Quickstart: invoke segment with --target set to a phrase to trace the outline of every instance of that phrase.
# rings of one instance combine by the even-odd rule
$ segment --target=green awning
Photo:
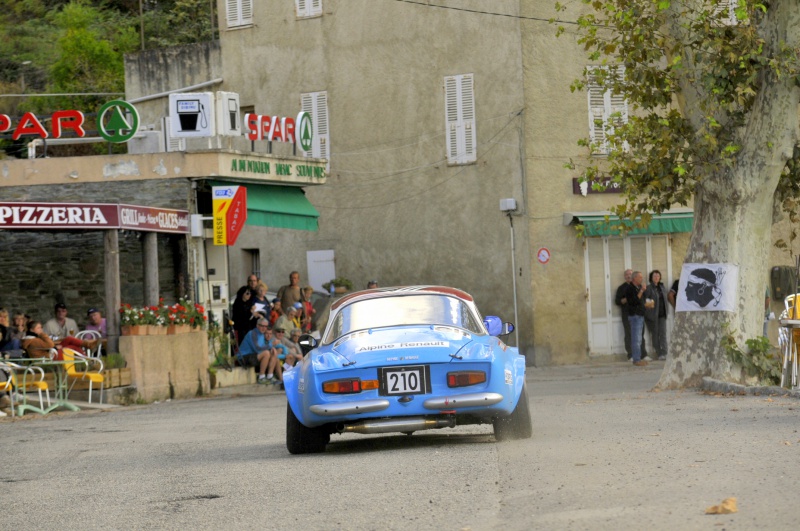
[[[247,187],[247,218],[246,225],[313,231],[318,231],[318,223],[319,213],[306,197],[304,192],[300,187],[214,181],[209,181],[210,185],[223,186],[235,184]]]
[[[654,214],[648,226],[644,227],[633,227],[626,233],[630,235],[645,234],[682,233],[692,232],[693,220],[693,212],[689,209],[676,209],[658,214]],[[584,236],[612,236],[621,234],[617,227],[620,223],[619,218],[609,212],[569,212],[564,214],[565,224],[584,224]],[[631,226],[635,223],[626,221],[625,226]]]

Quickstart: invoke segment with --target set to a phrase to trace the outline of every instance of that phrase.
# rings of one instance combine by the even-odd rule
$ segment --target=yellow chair
[[[11,402],[12,418],[14,415],[14,391],[22,390],[27,402],[27,390],[37,390],[40,404],[40,409],[44,410],[44,403],[42,391],[46,393],[48,408],[51,406],[48,383],[44,379],[44,371],[39,367],[25,367],[9,361],[0,362],[0,369],[7,373],[8,377],[7,381],[0,383],[0,391],[8,392]],[[23,377],[20,383],[20,373]]]
[[[89,404],[92,400],[92,389],[94,383],[100,383],[100,397],[99,402],[102,403],[104,385],[103,364],[100,359],[87,357],[69,348],[63,348],[62,351],[64,361],[74,363],[65,363],[66,378],[74,380],[69,389],[71,390],[77,380],[89,381]],[[98,372],[89,371],[89,363],[99,367]],[[83,372],[75,368],[77,364],[83,365]]]

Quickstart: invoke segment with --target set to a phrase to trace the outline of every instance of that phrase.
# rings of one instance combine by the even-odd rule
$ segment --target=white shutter
[[[299,18],[304,18],[322,15],[322,0],[295,0],[297,16]]]
[[[719,0],[713,11],[713,17],[722,14],[722,18],[715,24],[727,26],[739,24],[735,12],[739,0]]]
[[[311,152],[303,152],[303,156],[328,159],[330,151],[329,144],[329,132],[327,98],[327,92],[318,92],[301,94],[301,110],[310,114],[312,119],[312,148]],[[329,159],[325,169],[330,169]]]
[[[253,0],[226,0],[226,19],[228,28],[253,24]]]
[[[592,72],[598,68],[606,67],[590,67],[588,83],[589,131],[593,154],[608,154],[606,130],[613,131],[615,125],[619,126],[628,123],[628,109],[627,100],[621,95],[613,93],[609,90],[605,92],[596,81]],[[624,76],[624,67],[617,67],[617,75],[620,79]],[[620,116],[611,116],[618,112]]]
[[[476,161],[477,143],[473,78],[472,74],[445,77],[446,146],[448,163],[453,164],[466,164]]]

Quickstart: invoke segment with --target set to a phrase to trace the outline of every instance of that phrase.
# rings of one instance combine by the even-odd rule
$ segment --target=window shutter
[[[309,16],[314,16],[322,14],[322,0],[311,0],[310,7]]]
[[[590,141],[593,145],[592,154],[608,154],[608,148],[605,130],[613,131],[613,127],[628,123],[628,111],[627,100],[621,95],[612,93],[610,90],[606,91],[596,82],[593,72],[597,67],[589,68],[588,90],[589,126]],[[624,68],[620,67],[617,70],[617,76],[621,79],[624,75]]]
[[[185,138],[180,138],[172,137],[170,133],[171,131],[171,121],[170,117],[163,117],[162,128],[165,152],[186,151]]]
[[[251,25],[253,22],[253,0],[226,0],[226,15],[227,25],[229,28],[246,25]]]
[[[445,77],[445,101],[447,157],[450,164],[467,164],[476,160],[476,132],[473,75],[465,75],[451,76]]]
[[[722,15],[722,18],[715,24],[724,26],[737,25],[738,21],[735,12],[738,4],[738,0],[719,0],[713,11],[713,16]]]
[[[310,114],[312,118],[312,148],[311,152],[303,152],[303,156],[329,159],[329,134],[327,99],[327,92],[318,92],[301,94],[301,110]],[[329,160],[325,168],[329,170],[330,164]]]
[[[295,0],[297,16],[299,18],[303,18],[321,15],[322,13],[322,0]]]

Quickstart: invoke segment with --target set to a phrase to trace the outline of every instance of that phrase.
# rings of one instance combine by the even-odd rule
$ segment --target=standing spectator
[[[257,275],[253,274],[248,276],[247,282],[244,286],[240,287],[237,293],[237,299],[242,297],[243,292],[249,289],[251,292],[251,294],[255,294],[257,287],[260,282],[260,280]]]
[[[673,283],[671,287],[667,296],[669,302],[675,310],[676,307],[677,297],[679,286],[679,279],[676,279]]]
[[[258,384],[275,383],[274,372],[278,363],[277,352],[270,344],[271,338],[271,332],[266,318],[259,318],[256,328],[248,332],[243,340],[238,352],[237,357],[238,364],[243,367],[258,367]]]
[[[627,268],[624,272],[624,282],[617,288],[615,296],[615,304],[620,305],[621,316],[624,332],[624,342],[628,360],[632,359],[631,336],[631,330],[628,317],[627,300],[625,297],[626,291],[630,287],[632,279],[632,270]],[[643,334],[640,341],[642,351],[644,351],[644,339]]]
[[[642,351],[640,342],[635,340],[643,335],[644,321],[644,305],[642,300],[646,287],[643,282],[643,276],[641,272],[636,271],[632,273],[632,282],[626,289],[624,298],[626,302],[631,330],[632,344],[631,342],[632,354],[632,361],[634,366],[647,366],[647,361],[641,359]]]
[[[312,325],[312,319],[315,312],[311,299],[313,292],[313,287],[307,286],[302,289],[301,296],[302,313],[301,318],[301,329],[306,332],[310,332]]]
[[[371,289],[378,288],[378,284],[376,280],[369,280],[367,284],[367,289]]]
[[[657,270],[652,270],[649,276],[649,283],[645,291],[645,322],[651,338],[658,360],[666,360],[667,350],[667,339],[666,335],[667,321],[666,295],[664,286],[661,280],[661,273]],[[648,356],[646,356],[642,359],[649,361]]]
[[[282,307],[285,313],[291,305],[292,306],[296,303],[301,302],[300,276],[297,271],[292,271],[289,276],[290,284],[282,286],[277,293],[277,297],[281,300]]]
[[[271,305],[266,296],[268,286],[261,281],[256,288],[255,295],[252,299],[251,313],[256,319],[261,317],[268,319],[271,312]]]
[[[101,338],[107,338],[107,328],[106,319],[102,317],[100,310],[94,308],[90,308],[87,313],[88,324],[86,325],[85,330],[90,330],[98,332]]]
[[[272,300],[272,310],[269,317],[270,325],[274,326],[278,319],[283,315],[283,311],[282,311],[280,299],[276,297]]]
[[[233,304],[232,313],[233,327],[236,333],[237,342],[240,346],[244,339],[245,335],[251,330],[256,327],[256,319],[252,319],[251,309],[253,304],[253,298],[251,290],[248,288],[242,291],[241,296],[237,296]]]
[[[47,321],[43,328],[44,331],[47,335],[62,338],[72,336],[79,330],[76,321],[66,316],[68,312],[65,303],[56,303],[54,309],[55,313],[55,317]]]

